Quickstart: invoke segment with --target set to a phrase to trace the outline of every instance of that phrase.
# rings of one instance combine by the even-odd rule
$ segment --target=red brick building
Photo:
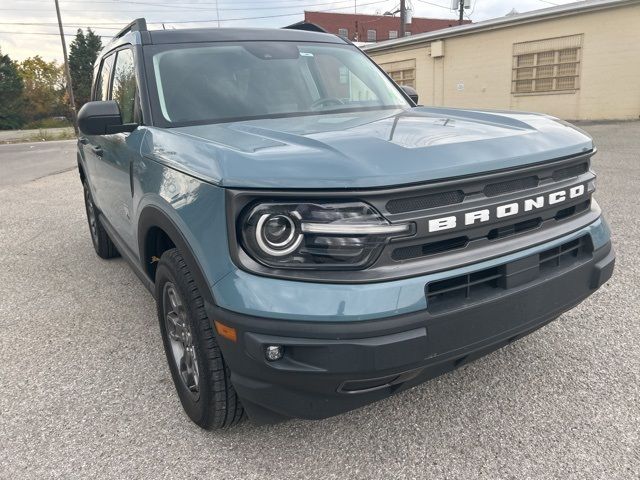
[[[312,23],[322,27],[328,32],[347,37],[352,41],[367,42],[377,42],[399,37],[400,23],[400,16],[394,16],[371,15],[305,11],[305,22]],[[410,35],[432,31],[458,25],[458,19],[437,19],[413,17],[411,23],[405,25],[405,34]],[[471,23],[468,19],[463,23]]]

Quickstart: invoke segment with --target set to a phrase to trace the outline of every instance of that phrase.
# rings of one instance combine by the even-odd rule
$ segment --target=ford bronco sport
[[[246,415],[264,424],[294,417],[320,420],[379,400],[453,369],[534,331],[588,297],[613,275],[614,258],[609,229],[593,196],[596,183],[589,161],[595,151],[591,137],[561,120],[538,114],[420,107],[362,52],[343,38],[310,30],[200,29],[149,31],[142,19],[126,27],[102,52],[96,64],[92,100],[79,112],[78,162],[92,241],[98,255],[104,259],[122,255],[154,297],[168,363],[181,403],[192,421],[205,428],[228,428]]]

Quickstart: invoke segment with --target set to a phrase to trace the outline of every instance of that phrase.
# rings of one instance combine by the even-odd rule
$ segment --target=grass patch
[[[44,129],[40,129],[40,130],[34,141],[41,141],[64,140],[76,138],[73,128],[69,127],[68,129],[52,131]]]
[[[67,119],[61,118],[48,118],[39,120],[30,122],[21,128],[25,130],[34,129],[44,129],[59,128],[72,127],[72,124]]]

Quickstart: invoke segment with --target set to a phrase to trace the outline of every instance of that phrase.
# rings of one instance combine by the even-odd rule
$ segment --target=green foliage
[[[61,116],[66,113],[65,102],[65,86],[62,66],[58,65],[56,61],[47,62],[38,56],[28,58],[19,64],[19,71],[24,83],[24,119],[29,122],[53,116]]]
[[[102,43],[100,37],[89,28],[85,36],[83,29],[78,29],[76,36],[70,45],[69,62],[69,66],[75,99],[76,107],[78,109],[90,99],[91,87],[93,72],[93,67],[99,53],[102,48]]]
[[[16,62],[12,61],[8,55],[3,55],[0,50],[0,129],[13,129],[20,128],[24,122],[23,113],[23,99],[24,83],[20,75]]]

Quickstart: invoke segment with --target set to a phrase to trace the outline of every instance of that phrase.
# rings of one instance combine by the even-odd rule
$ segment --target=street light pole
[[[61,40],[63,52],[65,73],[70,104],[71,104],[71,110],[73,126],[76,136],[78,135],[78,131],[76,109],[74,94],[73,95],[72,81],[69,68],[66,44],[59,6],[58,0],[54,0],[55,4]]]
[[[400,28],[399,33],[400,38],[403,38],[405,35],[405,27],[406,11],[405,0],[400,0]]]

